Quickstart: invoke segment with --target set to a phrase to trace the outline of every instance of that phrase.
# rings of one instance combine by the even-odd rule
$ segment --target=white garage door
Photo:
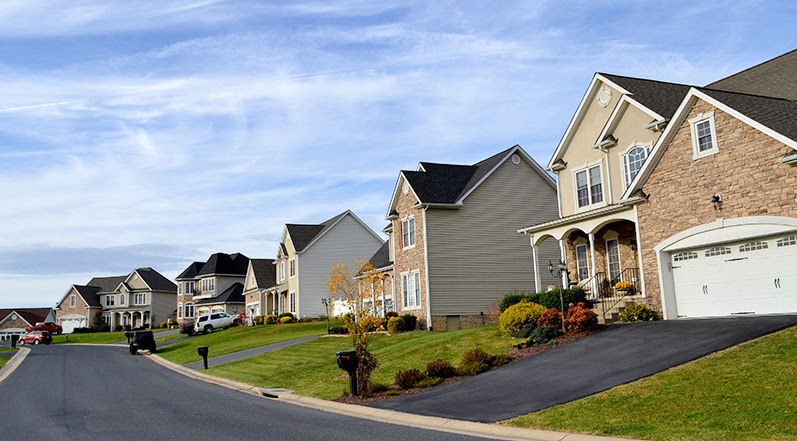
[[[678,317],[700,317],[750,313],[764,314],[771,313],[797,312],[797,234],[790,234],[692,249],[674,253],[671,257]]]
[[[63,333],[72,333],[75,328],[84,326],[83,324],[85,319],[69,318],[70,319],[65,318],[60,320],[60,324],[63,329]]]

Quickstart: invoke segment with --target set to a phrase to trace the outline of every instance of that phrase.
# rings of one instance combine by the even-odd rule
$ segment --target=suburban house
[[[271,313],[276,309],[273,303],[273,297],[268,295],[276,284],[276,271],[274,259],[250,259],[246,274],[243,295],[245,296],[246,312],[250,319],[257,316],[263,316]]]
[[[417,315],[419,329],[450,330],[483,325],[489,308],[502,296],[513,291],[541,291],[557,280],[547,270],[547,262],[560,256],[554,243],[531,247],[517,231],[532,218],[541,223],[556,218],[556,183],[521,147],[516,145],[473,165],[458,165],[421,162],[415,171],[400,171],[387,213],[391,226],[385,230],[390,236],[389,258],[396,276],[396,304],[398,312]],[[532,259],[539,264],[530,265]]]
[[[692,86],[596,73],[547,168],[557,174],[560,219],[521,228],[535,246],[557,241],[568,271],[566,283],[584,285],[607,318],[628,300],[645,303],[667,319],[754,313],[797,312],[797,163],[797,50],[703,87]]]
[[[75,328],[92,326],[95,314],[100,310],[105,322],[113,329],[126,326],[137,327],[148,327],[153,323],[167,320],[174,309],[174,300],[177,290],[176,285],[154,269],[148,267],[135,269],[129,275],[105,277],[96,277],[90,280],[87,285],[72,285],[56,307],[56,320],[63,328],[65,333],[71,333]]]
[[[363,307],[370,309],[372,314],[380,317],[384,317],[386,312],[396,310],[395,300],[394,267],[393,261],[390,258],[390,241],[388,240],[380,246],[378,250],[367,260],[373,268],[370,272],[379,274],[379,282],[374,282],[372,278],[365,278],[369,273],[361,270],[357,275],[359,293],[364,300]],[[375,289],[373,283],[379,283],[382,289]],[[392,227],[392,223],[383,231],[388,233]]]
[[[299,317],[317,317],[327,313],[322,300],[331,297],[327,285],[327,279],[334,265],[341,262],[349,266],[355,265],[355,259],[365,259],[383,244],[383,240],[351,211],[348,210],[319,224],[285,224],[275,263],[276,284],[266,293],[271,310],[278,313],[289,312]]]
[[[193,262],[176,278],[177,284],[177,309],[176,318],[179,323],[193,322],[196,316],[217,312],[225,312],[231,315],[236,315],[245,310],[245,299],[243,293],[243,286],[250,259],[241,253],[228,254],[224,253],[215,253],[205,262]]]
[[[55,322],[55,310],[52,308],[17,308],[15,309],[0,309],[0,340],[5,340],[12,335],[20,335],[25,332],[25,328],[33,326],[39,322]]]

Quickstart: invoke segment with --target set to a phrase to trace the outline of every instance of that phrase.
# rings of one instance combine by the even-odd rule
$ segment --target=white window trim
[[[714,111],[706,113],[701,113],[689,120],[693,149],[693,159],[698,159],[719,153],[718,140],[716,133],[716,126],[714,116]],[[697,125],[705,121],[709,121],[710,129],[712,140],[712,148],[702,152],[699,150],[699,146],[697,132]]]
[[[631,151],[640,148],[646,148],[646,154],[645,159],[642,164],[643,167],[649,157],[652,146],[652,142],[646,142],[646,143],[635,141],[624,151],[620,153],[622,168],[623,190],[627,189],[633,181],[635,179],[630,177],[628,167],[629,165],[628,160],[628,156]],[[641,167],[637,172],[641,171]]]
[[[417,243],[417,223],[415,222],[414,215],[409,215],[402,219],[401,222],[402,249],[403,250],[411,249],[415,247]],[[409,222],[411,219],[413,223],[413,240],[411,245],[407,246],[404,239],[405,233],[405,222]]]
[[[293,279],[294,278],[296,277],[297,271],[297,265],[296,258],[294,258],[289,260],[289,277]]]
[[[286,279],[285,261],[283,259],[280,263],[280,269],[281,281],[285,281]]]
[[[126,299],[125,294],[120,294],[120,306],[125,306],[126,304]]]
[[[580,168],[573,170],[571,176],[572,180],[574,208],[576,212],[580,212],[589,211],[594,209],[603,207],[607,205],[607,196],[606,174],[604,171],[603,161],[597,160],[586,164]],[[594,203],[591,202],[592,198],[591,188],[592,184],[589,180],[589,170],[597,166],[599,167],[601,178],[602,201]],[[590,203],[584,206],[579,206],[577,174],[585,170],[588,181],[588,195]]]
[[[187,302],[185,305],[185,309],[184,318],[194,318],[195,314],[195,304],[192,302]],[[191,314],[189,315],[188,313],[190,310]]]
[[[177,312],[177,317],[178,319],[182,319],[183,315],[183,303],[181,302],[178,303]]]
[[[590,266],[589,251],[589,245],[586,241],[582,239],[575,242],[574,245],[576,265],[576,276],[579,280],[579,282],[584,281],[589,279],[590,271],[589,264]],[[586,268],[587,278],[581,280],[580,274],[581,266],[579,262],[578,253],[578,248],[582,246],[586,248],[586,261],[587,263]]]
[[[296,314],[296,293],[294,292],[290,292],[289,295],[289,312]]]
[[[622,272],[622,260],[620,254],[619,239],[619,235],[611,230],[604,235],[606,256],[606,269],[607,279],[612,280],[613,278],[611,274],[610,266],[609,251],[609,241],[617,241],[618,267],[618,277]]]
[[[76,305],[76,294],[75,296],[74,294],[70,296],[70,307],[75,307]]]
[[[420,270],[414,270],[406,272],[400,274],[402,285],[401,295],[402,303],[402,310],[420,310],[422,306],[420,276]],[[410,276],[414,277],[417,273],[418,277],[417,283],[415,283],[415,287],[418,293],[417,304],[412,306],[408,306],[405,300],[404,295],[404,291],[407,287],[407,284],[404,278],[407,277],[408,280]],[[407,298],[409,298],[410,294],[409,290],[407,288]]]

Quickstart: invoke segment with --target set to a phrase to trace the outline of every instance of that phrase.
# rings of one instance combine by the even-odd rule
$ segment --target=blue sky
[[[173,278],[193,260],[204,260],[214,252],[242,252],[250,257],[274,257],[284,223],[318,223],[349,208],[379,232],[399,170],[414,169],[419,161],[471,164],[518,143],[545,166],[595,71],[702,85],[797,48],[797,6],[791,2],[735,1],[695,2],[598,1],[388,2],[366,1],[51,1],[3,0],[0,11],[0,308],[54,305],[72,284],[84,284],[93,276],[121,275],[148,265]]]

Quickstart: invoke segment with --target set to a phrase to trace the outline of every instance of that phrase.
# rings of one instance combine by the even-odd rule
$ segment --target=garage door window
[[[766,242],[757,241],[753,241],[744,244],[739,247],[739,252],[747,252],[765,249],[769,248]]]
[[[720,256],[724,255],[731,254],[731,249],[728,247],[716,247],[710,249],[705,252],[705,257],[711,257]]]
[[[797,245],[797,235],[792,235],[794,236],[790,236],[782,238],[777,240],[777,247],[781,247],[792,246]]]
[[[699,255],[695,252],[683,252],[681,253],[675,254],[673,257],[673,261],[677,261],[675,262],[681,261],[697,259]]]

